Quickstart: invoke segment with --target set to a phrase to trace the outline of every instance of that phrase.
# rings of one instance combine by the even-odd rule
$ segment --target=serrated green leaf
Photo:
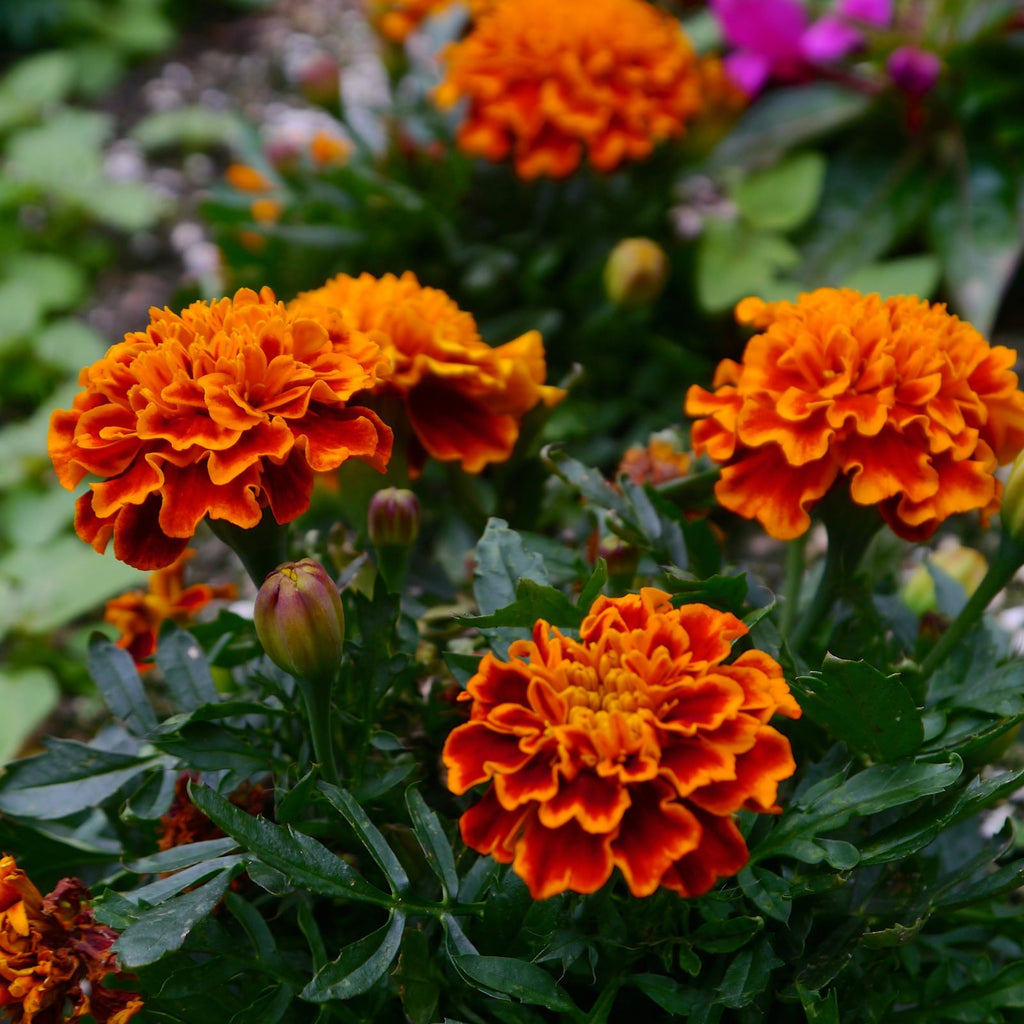
[[[322,967],[302,992],[300,997],[311,1002],[319,1003],[350,998],[368,991],[384,976],[394,960],[400,947],[405,921],[405,914],[393,913],[387,924],[375,932],[343,949],[338,958]]]
[[[745,573],[734,576],[725,576],[715,575],[705,579],[698,579],[691,573],[670,566],[666,571],[668,581],[668,588],[673,595],[673,604],[678,605],[699,602],[738,615],[742,613],[748,592],[748,586]]]
[[[193,636],[172,623],[162,629],[156,651],[156,662],[163,674],[175,703],[183,711],[194,711],[206,704],[215,704],[221,699],[202,649]]]
[[[583,587],[576,605],[585,616],[594,602],[601,594],[608,577],[607,564],[603,558],[598,558],[593,572]]]
[[[530,1005],[540,1005],[559,1012],[578,1015],[579,1011],[568,995],[544,969],[534,964],[507,957],[471,955],[457,956],[456,961],[462,974],[483,990],[512,997]]]
[[[816,991],[809,990],[797,981],[796,987],[808,1024],[840,1024],[838,1001],[836,990],[832,988],[824,998]]]
[[[465,616],[459,621],[476,628],[515,627],[531,629],[540,618],[554,625],[573,628],[582,624],[584,613],[559,590],[553,587],[539,584],[528,578],[520,579],[516,589],[516,600],[511,604],[485,616]]]
[[[107,706],[114,718],[119,719],[135,734],[143,737],[147,736],[156,728],[157,719],[131,655],[101,634],[95,632],[90,638],[87,659],[89,674],[99,689]]]
[[[174,872],[231,853],[238,848],[237,842],[230,836],[171,848],[146,857],[136,859],[125,864],[128,870],[140,874],[152,874]]]
[[[757,229],[788,231],[799,226],[810,216],[818,202],[823,184],[826,166],[824,157],[814,151],[790,156],[778,163],[748,175],[735,191],[734,198],[742,215]]]
[[[878,760],[891,760],[915,752],[924,740],[920,713],[906,688],[896,675],[886,676],[864,661],[846,661],[827,654],[820,671],[814,671],[791,682],[793,694],[809,717],[829,730],[834,737]]]
[[[543,586],[548,584],[548,577],[541,556],[526,551],[521,538],[503,519],[490,518],[476,548],[476,566],[474,572],[474,594],[480,611],[487,616],[515,602],[517,588],[522,580],[527,579]]]
[[[322,781],[317,785],[332,804],[346,819],[386,877],[393,893],[401,893],[407,891],[409,884],[408,875],[382,834],[372,822],[357,800],[348,791]]]
[[[719,998],[725,1006],[736,1009],[749,1005],[767,986],[772,971],[784,963],[774,953],[767,939],[761,939],[752,947],[741,951],[732,961],[726,970],[719,988]]]
[[[254,817],[239,809],[208,787],[190,785],[190,795],[195,804],[229,835],[235,838],[243,848],[249,850],[268,866],[279,871],[295,885],[311,892],[330,897],[382,904],[387,902],[387,896],[364,879],[346,862],[316,840],[292,829],[279,827],[260,817]]]
[[[443,892],[447,898],[454,899],[458,896],[459,880],[451,844],[436,814],[427,804],[417,789],[411,787],[406,793],[406,803],[413,826],[414,833],[423,851],[429,866],[441,882]]]

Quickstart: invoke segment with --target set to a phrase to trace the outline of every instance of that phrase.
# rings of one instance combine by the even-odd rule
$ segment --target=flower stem
[[[287,560],[287,527],[278,523],[269,509],[266,509],[259,524],[250,529],[244,529],[226,520],[208,518],[207,521],[213,533],[236,553],[254,584],[259,588],[269,573]]]
[[[805,567],[805,556],[808,534],[804,533],[787,544],[784,592],[784,602],[782,614],[781,631],[787,636],[791,633],[796,622],[803,582]]]
[[[940,666],[979,619],[993,599],[1006,585],[1024,562],[1024,539],[1015,539],[1003,532],[1000,541],[1000,545],[987,573],[960,613],[923,661],[920,671],[921,679],[926,679]]]
[[[340,784],[335,756],[331,723],[331,686],[326,684],[322,680],[315,682],[300,678],[298,682],[303,695],[309,730],[315,759],[320,766],[320,774],[323,779],[333,785]]]

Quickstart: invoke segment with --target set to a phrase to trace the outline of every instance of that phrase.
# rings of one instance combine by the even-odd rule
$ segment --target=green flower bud
[[[284,563],[267,576],[257,595],[254,611],[254,623],[258,637],[267,655],[279,667],[297,677],[314,682],[332,682],[342,657],[345,630],[343,609],[338,588],[322,565],[310,558],[299,561]]]
[[[605,266],[604,279],[606,293],[612,302],[627,306],[641,306],[653,303],[661,293],[669,276],[669,262],[664,250],[649,238],[628,238],[619,242],[612,251]]]
[[[1015,541],[1024,541],[1024,452],[1020,452],[1016,458],[1011,468],[1003,493],[1000,511],[1000,516],[1003,532]]]
[[[411,490],[389,487],[376,492],[370,503],[368,515],[368,529],[371,542],[377,548],[410,547],[419,534],[420,508],[418,500]]]

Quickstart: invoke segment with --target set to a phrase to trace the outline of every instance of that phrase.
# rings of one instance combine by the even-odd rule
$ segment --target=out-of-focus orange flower
[[[1002,488],[994,473],[996,466],[1011,461],[1024,445],[1024,399],[1012,370],[1017,354],[1004,346],[993,347],[971,326],[948,313],[944,306],[909,297],[883,299],[849,290],[820,289],[792,303],[745,299],[736,308],[737,319],[762,331],[749,341],[741,364],[725,359],[716,370],[713,393],[694,385],[687,395],[686,412],[699,418],[692,430],[694,449],[725,465],[715,491],[721,505],[748,518],[757,518],[772,536],[786,540],[803,534],[810,524],[808,512],[838,481],[848,481],[854,503],[876,507],[898,536],[913,540],[925,539],[949,516],[978,509],[985,517],[997,509]]]
[[[686,476],[690,469],[691,459],[689,453],[681,450],[670,437],[655,434],[651,436],[646,447],[633,446],[624,452],[616,475],[625,475],[638,485],[648,484],[657,485]]]
[[[369,0],[369,13],[371,21],[379,33],[391,42],[400,44],[427,18],[451,7],[457,0]]]
[[[721,59],[714,55],[708,55],[700,58],[698,67],[706,113],[735,113],[745,108],[749,102],[747,94],[735,84],[728,74]]]
[[[800,714],[777,663],[765,653],[750,649],[727,665],[732,642],[748,630],[735,616],[697,603],[673,609],[668,593],[647,587],[637,595],[596,600],[575,641],[540,620],[530,641],[513,642],[507,663],[488,653],[460,699],[472,701],[471,720],[452,731],[442,752],[450,787],[457,795],[480,783],[491,783],[481,799],[462,816],[459,827],[467,845],[513,867],[538,900],[567,890],[594,893],[619,867],[632,894],[645,897],[661,886],[690,897],[707,891],[717,878],[737,873],[749,855],[732,816],[738,809],[775,813],[778,783],[796,770],[787,738],[766,723],[777,712],[796,719]]]
[[[290,314],[267,287],[259,293],[246,289],[213,303],[195,302],[180,314],[153,309],[147,330],[130,334],[79,376],[82,388],[71,409],[52,414],[48,444],[59,481],[70,490],[89,473],[100,478],[76,503],[76,531],[101,553],[113,537],[115,556],[140,569],[159,569],[180,557],[204,515],[247,529],[258,525],[267,507],[277,523],[288,523],[308,508],[314,472],[335,469],[349,457],[359,457],[382,471],[391,453],[392,432],[372,410],[347,404],[354,393],[372,388],[386,367],[376,342],[338,322],[330,329],[307,314]]]
[[[347,162],[352,151],[352,144],[339,136],[320,130],[315,133],[310,141],[309,147],[310,157],[318,167],[335,166],[342,166]]]
[[[319,289],[301,294],[290,306],[293,315],[325,318],[334,310],[339,322],[368,333],[393,363],[393,374],[374,388],[378,400],[388,395],[398,397],[411,426],[409,462],[416,473],[428,456],[444,461],[459,461],[467,472],[479,473],[487,464],[506,460],[513,450],[523,415],[540,402],[552,406],[564,397],[563,390],[544,384],[546,369],[543,342],[535,330],[494,349],[480,339],[473,316],[463,311],[442,291],[420,285],[414,274],[408,272],[399,277],[389,274],[378,279],[366,273],[357,278],[341,274]]]
[[[685,123],[701,109],[701,86],[696,56],[678,21],[644,0],[520,0],[499,4],[478,21],[468,36],[445,51],[446,77],[434,95],[440,107],[451,107],[464,97],[470,102],[458,135],[459,146],[468,153],[499,161],[511,156],[521,179],[568,176],[585,156],[600,171],[610,171],[626,160],[645,159],[659,142],[682,135]]]
[[[261,198],[253,201],[250,207],[250,212],[254,221],[259,224],[273,224],[279,220],[284,206],[280,200],[269,198]]]
[[[88,1015],[99,1024],[125,1024],[142,1009],[143,1002],[136,992],[106,988],[101,982],[112,976],[122,979],[112,947],[118,936],[113,930],[97,923],[87,902],[90,892],[76,879],[64,879],[45,898],[10,856],[0,858],[0,1009],[11,1024],[73,1024]]]
[[[271,191],[275,185],[261,172],[250,166],[242,164],[232,164],[225,170],[225,178],[232,187],[239,191],[256,193]]]
[[[223,837],[225,833],[192,802],[188,794],[188,783],[199,779],[199,772],[182,772],[177,779],[171,807],[160,819],[157,831],[159,849],[164,850]],[[235,806],[253,816],[266,814],[272,794],[264,785],[247,781],[231,793],[228,799]]]
[[[184,588],[184,564],[196,553],[189,548],[173,563],[152,573],[150,577],[148,590],[134,590],[108,601],[103,618],[122,633],[116,644],[131,653],[139,673],[151,670],[153,666],[148,660],[155,652],[160,628],[165,621],[171,620],[180,625],[186,625],[199,610],[215,599],[234,599],[237,595],[236,587],[231,584],[213,586],[203,583]]]

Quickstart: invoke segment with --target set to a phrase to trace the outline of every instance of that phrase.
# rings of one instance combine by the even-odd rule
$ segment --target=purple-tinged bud
[[[653,240],[646,238],[627,238],[619,242],[609,255],[604,272],[604,280],[606,293],[612,302],[626,306],[640,306],[652,303],[659,297],[668,279],[670,267],[668,259],[663,249]]]
[[[333,681],[342,657],[345,629],[343,609],[338,589],[324,567],[312,559],[306,558],[300,561],[284,563],[267,576],[257,595],[254,611],[254,623],[258,637],[267,655],[277,666],[295,676],[316,683]]]
[[[910,46],[903,46],[892,52],[887,63],[887,70],[891,79],[896,86],[910,95],[918,97],[922,96],[933,88],[941,71],[941,60],[936,54]]]
[[[368,515],[368,529],[370,539],[375,548],[406,548],[411,546],[418,536],[420,521],[420,506],[415,494],[411,490],[389,487],[375,493],[370,503]]]

